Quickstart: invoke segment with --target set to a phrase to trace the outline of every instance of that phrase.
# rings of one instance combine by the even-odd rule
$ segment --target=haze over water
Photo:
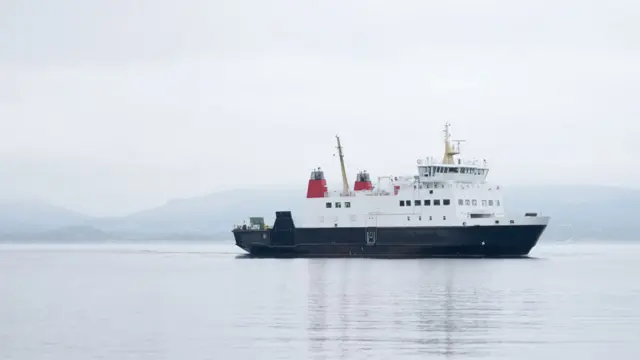
[[[421,358],[464,359],[473,358],[546,359],[638,359],[640,355],[640,281],[635,280],[640,269],[640,244],[610,244],[605,242],[585,244],[541,244],[532,251],[532,259],[471,259],[383,260],[361,259],[249,259],[237,256],[242,252],[229,245],[185,244],[37,245],[0,245],[0,360],[63,359],[366,359]]]

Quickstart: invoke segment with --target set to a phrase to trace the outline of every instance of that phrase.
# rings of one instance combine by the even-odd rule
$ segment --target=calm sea
[[[424,359],[640,359],[640,244],[540,244],[532,253],[532,259],[408,260],[327,259],[256,260],[236,257],[242,252],[229,245],[173,244],[68,245],[0,245],[0,359],[34,360],[145,359]]]

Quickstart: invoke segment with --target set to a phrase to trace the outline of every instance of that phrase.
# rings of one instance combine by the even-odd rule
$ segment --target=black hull
[[[277,219],[274,228],[262,230],[245,230],[237,229],[233,231],[236,245],[248,252],[250,256],[261,257],[373,257],[396,258],[448,257],[526,257],[537,242],[547,225],[512,225],[478,226],[371,228],[295,228],[290,220],[279,228]]]

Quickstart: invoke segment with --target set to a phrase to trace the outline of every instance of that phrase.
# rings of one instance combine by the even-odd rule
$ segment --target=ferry
[[[526,257],[537,243],[551,219],[535,212],[519,213],[505,213],[501,187],[487,181],[490,168],[485,160],[467,160],[460,157],[460,140],[451,140],[450,124],[446,123],[444,129],[444,155],[440,158],[429,157],[417,160],[417,173],[405,176],[380,176],[372,183],[370,174],[365,171],[358,172],[352,190],[348,184],[340,138],[336,136],[342,179],[342,190],[329,192],[322,168],[313,169],[309,178],[303,212],[294,214],[291,209],[276,211],[273,226],[266,226],[263,217],[250,217],[249,224],[235,225],[232,231],[236,245],[254,257],[375,257],[398,258],[443,257]]]

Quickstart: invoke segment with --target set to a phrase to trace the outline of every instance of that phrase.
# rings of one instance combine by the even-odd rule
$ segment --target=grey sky
[[[273,184],[305,186],[310,168],[323,165],[331,182],[339,182],[339,167],[333,156],[336,132],[343,138],[350,182],[358,169],[368,169],[374,176],[412,172],[417,157],[442,154],[441,131],[444,121],[452,122],[454,137],[468,140],[462,147],[467,156],[487,157],[493,167],[489,179],[502,184],[563,183],[598,183],[637,187],[640,182],[638,163],[640,126],[640,5],[632,1],[424,1],[244,1],[93,0],[27,1],[7,0],[0,15],[0,199],[41,199],[95,215],[121,214],[161,204],[168,198],[195,196],[229,188]]]

